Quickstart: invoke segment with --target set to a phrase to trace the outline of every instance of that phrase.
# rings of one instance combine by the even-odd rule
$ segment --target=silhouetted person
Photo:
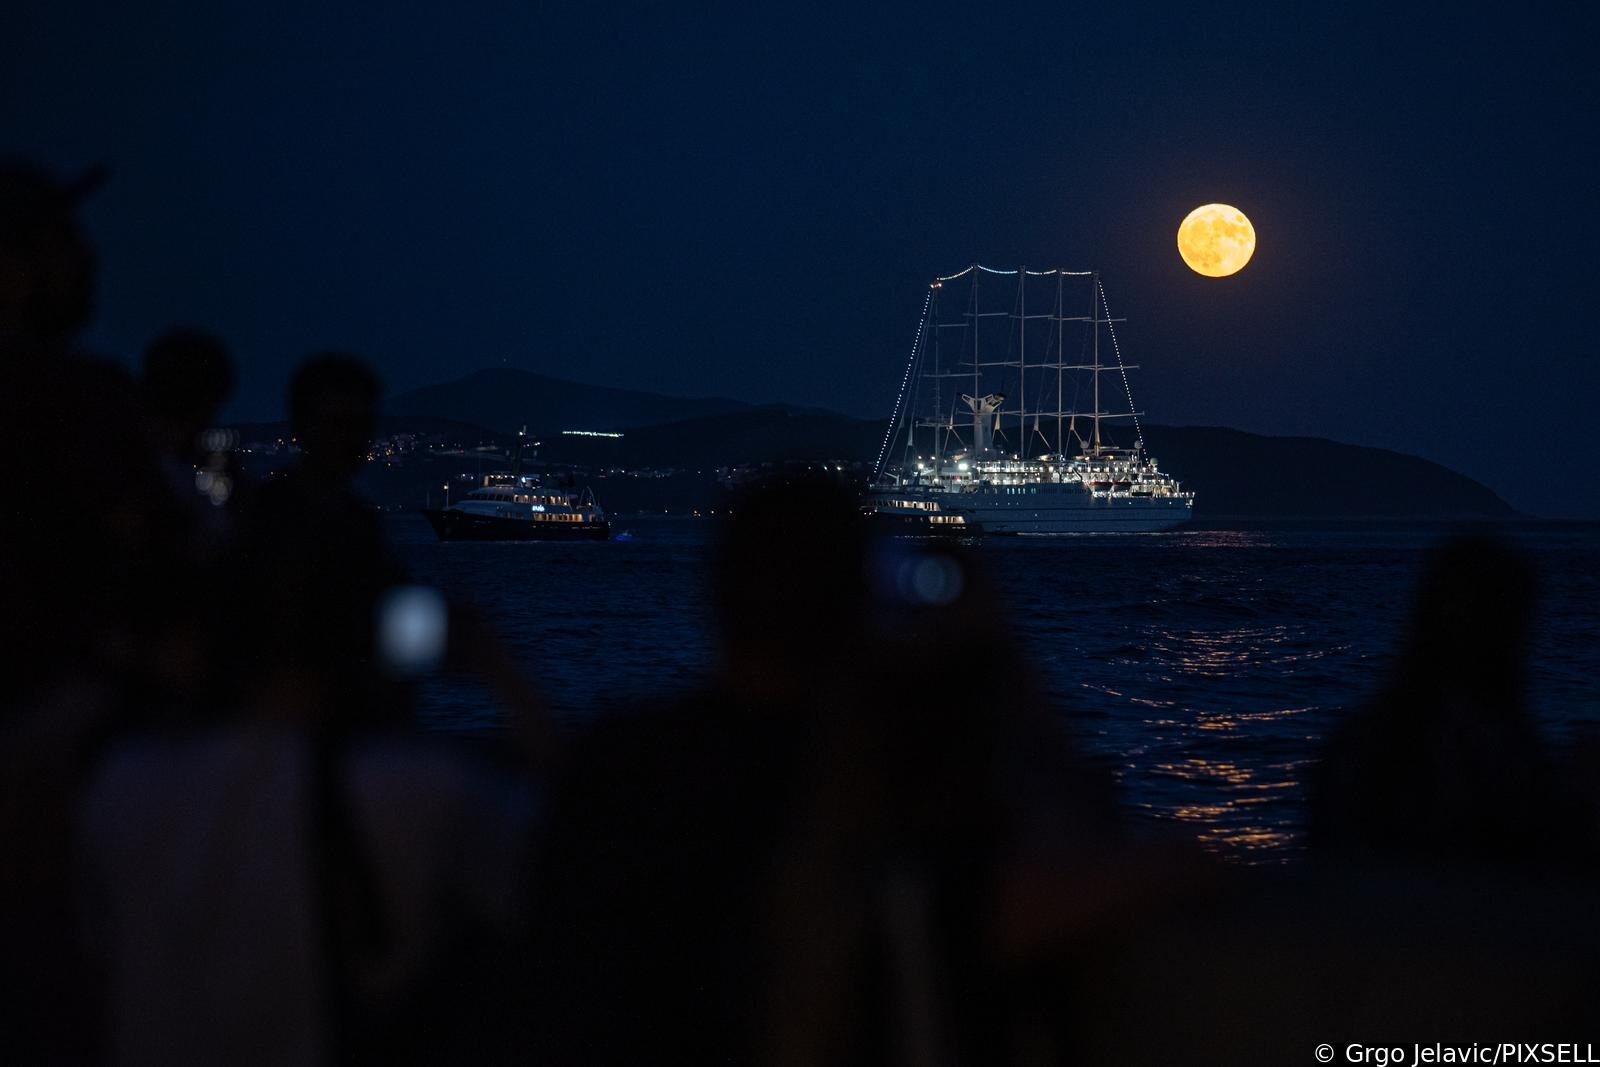
[[[153,456],[140,429],[132,382],[120,368],[82,352],[77,341],[94,304],[94,255],[77,217],[78,202],[98,184],[99,174],[65,183],[26,163],[0,160],[0,452],[8,461],[0,528],[0,639],[8,669],[0,699],[0,963],[7,995],[0,998],[0,1042],[19,1063],[86,1059],[96,1037],[89,985],[78,966],[71,922],[70,823],[83,775],[103,739],[159,702],[164,685],[158,647],[173,618],[163,595],[182,561],[173,548],[176,519],[162,499]]]
[[[1521,555],[1497,540],[1465,536],[1440,545],[1427,559],[1410,625],[1388,682],[1375,701],[1335,730],[1311,784],[1311,835],[1314,844],[1390,861],[1525,868],[1566,867],[1590,862],[1594,827],[1559,783],[1527,702],[1525,678],[1529,624],[1535,597],[1533,576]]]
[[[336,353],[312,357],[295,374],[288,397],[292,429],[303,455],[287,472],[261,486],[242,517],[241,546],[235,566],[242,591],[234,608],[244,626],[243,638],[254,676],[251,697],[290,715],[341,730],[355,725],[402,724],[410,718],[404,690],[386,676],[373,644],[380,598],[403,577],[385,543],[375,513],[351,485],[365,462],[376,425],[380,386],[374,373],[357,357]]]
[[[76,677],[138,669],[137,639],[129,631],[141,606],[143,555],[160,547],[162,517],[153,498],[154,462],[139,430],[131,383],[121,368],[82,353],[76,341],[93,305],[94,258],[75,211],[91,182],[61,183],[27,164],[0,161],[0,448],[9,459],[5,507],[0,509],[5,554],[0,562],[6,650],[17,666],[8,696],[19,696],[66,673]],[[112,463],[116,476],[104,477]]]
[[[548,1063],[748,1062],[759,1043],[766,893],[803,767],[814,759],[817,720],[856,698],[856,666],[867,610],[866,549],[850,494],[833,485],[813,484],[746,492],[736,502],[716,557],[713,585],[720,649],[718,673],[706,689],[669,707],[648,708],[602,723],[579,740],[552,801],[533,912],[536,935],[531,964],[539,971],[536,1058]]]
[[[88,323],[93,305],[95,264],[92,248],[76,217],[76,205],[104,179],[100,172],[91,172],[70,183],[57,180],[36,166],[17,159],[0,159],[0,346],[10,355],[26,351],[64,352],[70,349],[79,331]]]
[[[145,351],[136,394],[139,416],[163,494],[163,510],[170,513],[169,548],[175,557],[159,596],[167,619],[154,641],[160,680],[167,693],[170,716],[215,716],[225,698],[218,620],[222,605],[221,562],[233,530],[233,512],[242,500],[242,474],[226,440],[215,426],[221,405],[231,393],[234,380],[233,363],[220,339],[194,330],[173,330],[155,339]]]
[[[1015,898],[1028,896],[1044,872],[1052,889],[1075,893],[1083,871],[1101,864],[1120,837],[1109,777],[1073,752],[1059,709],[1040,691],[975,557],[953,545],[880,542],[871,553],[872,603],[856,699],[820,721],[816,758],[799,784],[796,808],[771,884],[764,937],[771,953],[763,998],[763,1062],[784,1066],[812,1063],[1012,1063],[1016,1025],[1029,1005],[1015,995],[1033,954],[1053,951],[1056,945],[1017,944],[1014,930],[1029,938],[1039,920],[1016,911]],[[1080,894],[1060,902],[1068,914],[1050,917],[1060,927],[1079,919]]]
[[[149,430],[162,456],[192,466],[207,453],[200,440],[202,432],[215,426],[218,413],[234,389],[235,374],[225,345],[217,338],[201,331],[181,329],[167,332],[150,343],[145,352],[139,390]],[[184,488],[192,490],[192,477]]]
[[[234,367],[225,345],[216,337],[197,330],[176,329],[159,336],[146,348],[138,392],[145,425],[161,464],[162,475],[174,497],[194,518],[200,551],[219,551],[228,525],[229,511],[239,505],[240,473],[229,449],[232,442],[217,426],[219,411],[234,389]]]
[[[743,492],[736,500],[713,566],[720,662],[708,689],[669,708],[646,710],[602,724],[579,743],[552,804],[534,912],[540,1056],[555,1062],[895,1062],[935,1031],[960,1048],[986,1047],[999,1017],[984,981],[997,970],[989,950],[998,862],[1031,835],[1054,836],[1048,817],[1027,828],[1007,780],[1036,778],[1016,754],[1027,747],[1070,806],[1093,791],[1014,718],[1039,712],[981,587],[963,560],[941,553],[898,556],[866,538],[855,494],[836,484],[797,475]],[[926,1010],[941,1009],[931,1029]]]
[[[103,759],[82,805],[84,892],[107,978],[109,1059],[127,1063],[437,1062],[459,1053],[481,1062],[508,1046],[504,1034],[521,1016],[498,1010],[496,997],[514,998],[501,946],[514,943],[522,921],[531,806],[519,782],[412,730],[408,681],[400,665],[383,657],[380,621],[402,576],[387,550],[375,516],[351,485],[368,456],[380,389],[370,369],[350,355],[313,357],[295,375],[289,393],[290,418],[303,455],[289,471],[260,488],[242,512],[237,551],[230,556],[229,659],[237,668],[234,705],[205,722],[123,738]],[[415,610],[444,610],[441,598],[413,589]]]

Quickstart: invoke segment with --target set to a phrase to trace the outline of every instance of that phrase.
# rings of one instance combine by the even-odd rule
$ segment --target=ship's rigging
[[[1099,273],[1090,271],[999,269],[975,263],[958,272],[934,278],[928,290],[891,418],[873,465],[874,481],[882,477],[887,462],[899,451],[907,468],[921,456],[938,467],[955,454],[982,458],[1005,452],[1017,459],[1047,458],[1062,462],[1073,452],[1092,459],[1115,453],[1137,456],[1144,446],[1138,411],[1134,408],[1128,372],[1138,367],[1124,362],[1112,317]],[[1102,377],[1112,372],[1121,380],[1127,411],[1107,411],[1102,404]],[[1131,448],[1109,445],[1102,422],[1130,418],[1134,434]],[[1086,374],[1090,407],[1079,409]],[[997,307],[991,292],[1008,294],[1007,306]],[[1078,341],[1075,362],[1068,362],[1069,343]],[[1088,425],[1088,437],[1079,434],[1079,419]],[[1109,354],[1102,349],[1102,333],[1109,341]]]

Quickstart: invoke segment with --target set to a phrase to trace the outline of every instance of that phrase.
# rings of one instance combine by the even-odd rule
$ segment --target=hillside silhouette
[[[469,448],[486,444],[509,449],[517,431],[526,425],[542,462],[605,471],[676,472],[668,482],[657,481],[648,488],[606,476],[606,505],[615,510],[691,510],[715,505],[717,469],[782,460],[805,460],[870,467],[883,440],[885,421],[778,404],[754,405],[725,398],[689,398],[576,383],[509,368],[481,370],[455,381],[399,394],[379,428],[381,434],[411,432],[454,440]],[[1201,518],[1346,518],[1428,519],[1507,518],[1518,514],[1492,488],[1437,463],[1404,453],[1310,437],[1274,437],[1221,427],[1144,426],[1146,446],[1167,471],[1198,492],[1196,515]],[[447,479],[480,470],[486,459],[471,464],[442,459],[376,472],[365,480],[382,504],[412,506]],[[243,440],[270,440],[286,431],[279,424],[259,423],[240,428]],[[562,434],[573,429],[619,433],[619,438]]]
[[[611,431],[748,409],[750,405],[732,399],[711,397],[685,398],[638,390],[591,385],[547,376],[515,368],[504,367],[481,369],[456,380],[402,392],[388,401],[387,410],[395,416],[428,416],[475,424],[502,431],[514,431],[525,425],[543,430],[576,429]]]
[[[1455,518],[1467,517],[1506,518],[1518,513],[1495,492],[1478,481],[1429,460],[1394,451],[1309,437],[1274,437],[1220,427],[1181,427],[1144,426],[1144,435],[1150,451],[1166,469],[1198,492],[1196,514],[1212,516]]]

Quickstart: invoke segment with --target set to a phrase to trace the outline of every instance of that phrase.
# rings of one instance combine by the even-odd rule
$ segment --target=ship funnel
[[[973,414],[974,454],[980,457],[992,449],[994,427],[998,420],[997,415],[1006,398],[1005,394],[993,393],[980,398],[962,393],[960,398],[969,408]]]

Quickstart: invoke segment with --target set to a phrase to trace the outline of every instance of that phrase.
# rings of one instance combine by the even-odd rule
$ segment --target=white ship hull
[[[1188,496],[1153,497],[1097,494],[1078,484],[1043,484],[985,488],[967,492],[945,492],[932,494],[944,512],[963,515],[988,535],[1058,535],[1094,533],[1148,533],[1171,529],[1186,523],[1192,516],[1193,498]]]
[[[1158,532],[1176,527],[1188,521],[1192,513],[1192,500],[1177,498],[1097,497],[1077,487],[1040,485],[1038,494],[1007,495],[981,491],[947,507],[968,515],[989,534],[1020,534],[1047,535],[1092,533],[1125,533]]]

